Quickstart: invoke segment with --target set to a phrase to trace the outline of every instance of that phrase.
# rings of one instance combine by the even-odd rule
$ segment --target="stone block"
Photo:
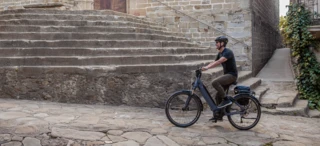
[[[158,7],[163,5],[160,3],[151,3],[152,8],[153,7]]]
[[[169,2],[168,5],[170,6],[174,6],[181,5],[177,2]]]
[[[202,0],[202,3],[200,4],[210,4],[211,2],[211,0]]]
[[[193,5],[197,5],[201,4],[201,1],[190,1],[190,4]]]
[[[225,0],[211,0],[211,2],[212,4],[217,3],[225,3]]]
[[[240,3],[240,7],[243,9],[249,9],[250,7],[250,0],[241,0]]]
[[[198,28],[192,28],[188,29],[191,30],[188,32],[194,33],[198,32]]]
[[[137,4],[136,8],[139,9],[146,9],[147,7],[151,7],[151,4]]]
[[[210,9],[212,9],[212,5],[196,5],[195,4],[194,9],[197,10]]]
[[[180,23],[178,24],[179,28],[189,28],[189,24],[187,23]]]
[[[233,3],[243,1],[241,0],[225,0],[226,3]]]
[[[189,5],[191,3],[189,2],[178,2],[179,5],[184,6]]]
[[[180,22],[185,22],[183,23],[187,22],[190,22],[192,19],[190,17],[186,16],[182,16],[181,18],[180,16]]]
[[[190,24],[189,22],[189,27],[192,28],[198,28],[200,24],[198,23],[200,22],[191,22]]]
[[[212,5],[212,9],[216,10],[217,9],[222,9],[223,7],[223,5],[221,4],[214,4],[216,5]]]
[[[200,37],[200,33],[192,33],[192,37],[195,38],[196,38]]]
[[[228,25],[226,26],[231,27],[246,27],[245,22],[237,23],[232,22],[228,22]]]
[[[214,17],[214,21],[227,21],[228,19],[228,15],[226,14],[216,14],[212,17]]]
[[[136,16],[146,16],[146,11],[148,10],[144,9],[133,9],[135,10],[131,10],[131,13]]]
[[[146,3],[151,3],[150,0],[137,0],[136,3],[141,3],[139,4]]]
[[[224,10],[228,9],[232,9],[233,4],[223,4],[223,9],[226,9]]]
[[[187,6],[181,6],[181,10],[186,11],[194,10],[195,9],[194,6],[190,5],[185,5]]]

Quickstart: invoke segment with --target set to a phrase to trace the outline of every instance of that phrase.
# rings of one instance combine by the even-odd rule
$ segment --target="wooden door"
[[[94,9],[97,10],[101,10],[108,9],[120,12],[126,13],[127,11],[126,12],[127,7],[126,0],[94,0]]]

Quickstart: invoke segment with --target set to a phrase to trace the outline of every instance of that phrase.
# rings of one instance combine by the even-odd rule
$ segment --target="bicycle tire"
[[[201,114],[202,110],[201,111],[202,105],[200,99],[185,92],[179,92],[169,97],[166,103],[165,110],[166,115],[169,121],[173,124],[178,127],[188,127],[196,123],[199,118]],[[171,112],[170,108],[171,109],[176,109],[175,112],[186,112],[191,111],[192,108],[195,116],[189,121],[185,123],[182,123],[173,117],[174,111]],[[190,109],[184,111],[181,106],[185,105],[185,101],[183,100],[178,101],[180,102],[179,108],[173,108],[173,102],[179,98],[177,97],[181,97],[182,96],[187,97],[192,96],[191,99],[189,106]],[[193,107],[191,108],[190,106],[192,105]],[[180,114],[181,116],[181,113]]]
[[[226,108],[226,112],[228,113],[232,112],[232,108],[241,108],[238,106],[240,102],[242,104],[248,104],[246,105],[240,105],[246,107],[245,112],[246,114],[241,115],[242,114],[229,115],[227,116],[229,121],[232,126],[240,130],[248,130],[256,126],[258,123],[261,117],[261,110],[260,105],[257,100],[253,99],[254,97],[250,95],[245,94],[241,95],[237,95],[234,102],[229,106]],[[246,126],[242,126],[238,124],[237,123],[234,119],[238,115],[240,115],[239,117],[240,123],[243,123],[243,118],[249,121],[249,119],[255,120],[250,125]],[[256,112],[256,118],[251,118],[247,115],[251,114],[249,112],[249,110],[253,111],[252,113]],[[256,109],[255,110],[250,106],[254,105]],[[246,102],[243,102],[244,101]],[[246,103],[247,102],[249,103]],[[248,117],[245,117],[246,116]]]

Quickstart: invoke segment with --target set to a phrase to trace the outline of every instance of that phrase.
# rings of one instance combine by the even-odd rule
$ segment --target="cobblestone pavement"
[[[0,99],[0,140],[1,146],[80,146],[84,145],[89,146],[163,146],[196,145],[229,145],[233,146],[240,145],[263,145],[284,146],[313,146],[319,145],[320,141],[320,119],[288,116],[279,116],[263,114],[259,124],[251,130],[247,131],[240,131],[232,127],[225,117],[224,122],[214,123],[208,121],[212,114],[208,111],[204,112],[196,124],[187,128],[179,128],[174,126],[167,120],[163,109],[120,106],[88,105],[58,103],[34,101]]]

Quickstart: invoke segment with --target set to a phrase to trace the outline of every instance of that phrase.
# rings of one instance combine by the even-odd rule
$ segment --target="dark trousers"
[[[230,85],[237,80],[237,77],[234,76],[230,74],[226,74],[217,78],[212,81],[212,86],[217,90],[216,99],[216,103],[217,105],[221,103],[223,98],[226,96],[225,92],[225,88]]]

